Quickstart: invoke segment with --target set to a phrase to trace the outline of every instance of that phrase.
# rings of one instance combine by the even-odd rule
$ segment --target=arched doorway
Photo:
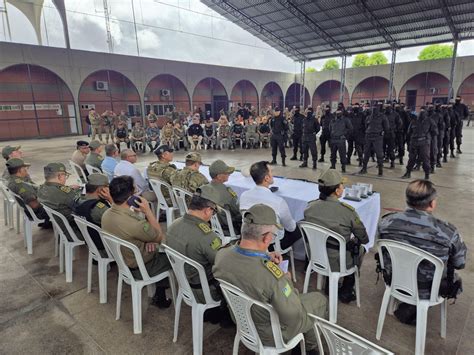
[[[260,99],[261,105],[260,110],[265,110],[270,107],[273,108],[277,106],[283,107],[283,99],[284,99],[282,90],[280,86],[276,83],[272,81],[266,84],[263,89],[261,95],[261,101]]]
[[[446,103],[448,99],[449,81],[446,77],[440,74],[432,72],[424,72],[416,75],[409,79],[402,87],[399,94],[400,101],[405,103],[407,107],[417,111],[427,102],[437,102]]]
[[[246,80],[241,80],[235,84],[232,90],[230,99],[233,106],[235,106],[239,104],[248,106],[253,107],[258,111],[258,104],[259,102],[257,89],[255,87],[250,81]]]
[[[461,96],[462,100],[463,103],[467,105],[470,109],[472,111],[474,107],[474,74],[472,74],[466,78],[462,83],[457,93],[457,95]]]
[[[0,140],[36,137],[51,137],[78,133],[78,128],[73,95],[65,82],[55,73],[41,66],[26,64],[18,64],[0,71],[0,113]]]
[[[377,76],[372,76],[361,81],[355,88],[353,92],[351,102],[353,103],[357,102],[361,104],[367,102],[372,103],[375,101],[388,99],[389,80],[383,77]],[[395,88],[392,88],[392,99],[396,98]]]
[[[285,98],[285,107],[286,107],[290,110],[291,110],[293,106],[299,106],[300,104],[300,92],[301,84],[297,83],[292,83],[294,84],[291,84],[286,93]],[[305,86],[305,102],[304,106],[306,107],[310,105],[310,96],[309,92]]]
[[[142,113],[139,92],[133,83],[125,76],[118,72],[110,70],[99,70],[89,75],[82,83],[79,93],[79,104],[84,131],[87,132],[87,125],[84,118],[88,115],[89,108],[95,108],[96,112],[100,115],[106,110],[111,110],[119,115],[122,110],[125,111],[126,115],[131,118],[130,122],[132,123],[142,119]]]
[[[229,102],[227,93],[224,87],[220,81],[214,78],[209,77],[201,80],[195,87],[193,93],[193,110],[202,112],[203,117],[212,117],[216,120],[219,116],[219,111],[223,109],[226,113],[229,108]]]
[[[312,104],[315,110],[318,105],[330,105],[332,110],[336,109],[340,99],[340,93],[341,83],[336,80],[329,80],[320,84],[316,89],[313,96]],[[349,95],[348,91],[346,87],[344,87],[344,91],[343,102],[346,107],[349,103]]]

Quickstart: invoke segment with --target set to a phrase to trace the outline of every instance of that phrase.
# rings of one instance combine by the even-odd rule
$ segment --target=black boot
[[[286,157],[282,157],[282,166],[286,166],[285,161]]]
[[[443,157],[443,163],[447,163],[448,162],[447,158],[447,154],[446,153]]]
[[[394,161],[391,161],[390,165],[390,169],[396,168],[395,167],[395,165]]]
[[[276,165],[277,163],[275,156],[269,164],[272,165]]]
[[[297,160],[297,156],[295,155],[294,155],[289,159],[293,161],[296,160]]]
[[[315,170],[317,169],[317,162],[315,161],[313,161],[313,164],[312,169]]]
[[[358,164],[359,167],[362,167],[363,165],[363,163],[362,159],[359,159]]]
[[[462,152],[460,148],[460,144],[457,148],[457,151],[455,151],[459,154],[462,154]]]
[[[351,165],[351,161],[350,158],[347,158],[346,166],[347,165]]]
[[[308,167],[307,162],[308,161],[302,161],[304,162],[300,165],[299,166],[300,168],[304,168]]]
[[[451,150],[451,154],[450,157],[452,158],[456,158],[456,156],[454,154],[454,150]]]
[[[430,170],[430,173],[433,174],[435,173],[435,167],[432,163]]]
[[[299,160],[302,161],[303,161],[303,156],[301,154]]]
[[[320,156],[322,157],[317,161],[320,162],[324,162],[324,156]]]
[[[342,165],[341,167],[341,171],[342,173],[346,173],[346,169],[345,165]]]
[[[163,309],[165,308],[169,308],[172,302],[172,300],[166,298],[165,288],[163,287],[157,287],[153,298],[151,304],[158,307],[159,308]]]
[[[425,172],[425,180],[429,180],[429,173],[427,172]]]
[[[342,285],[338,292],[339,300],[343,303],[349,303],[352,301],[356,300],[356,296],[354,290],[355,280],[355,276],[356,275],[353,274],[346,276],[343,279]]]
[[[330,169],[335,169],[335,163],[331,163],[331,165]]]
[[[404,165],[403,158],[404,157],[399,157],[399,161],[400,165]]]
[[[438,159],[436,165],[437,168],[442,168],[441,161],[440,163],[440,159]]]
[[[378,176],[383,176],[383,166],[381,165],[379,166],[378,167]]]
[[[407,169],[405,174],[400,178],[404,179],[408,179],[411,178],[411,174],[410,170]]]
[[[367,167],[365,166],[363,166],[361,170],[360,169],[359,174],[367,174]]]

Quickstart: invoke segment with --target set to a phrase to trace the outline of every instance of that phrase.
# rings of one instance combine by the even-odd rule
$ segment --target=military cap
[[[9,168],[28,167],[32,164],[26,163],[21,159],[17,158],[11,158],[13,159],[9,159],[6,163],[6,166]]]
[[[324,186],[334,186],[338,185],[342,183],[346,183],[347,181],[339,172],[333,169],[329,169],[324,172],[321,175],[318,180],[318,184]]]
[[[2,150],[2,156],[6,159],[8,159],[9,155],[13,152],[18,150],[22,147],[20,146],[14,146],[6,145]]]
[[[159,157],[165,152],[170,152],[171,154],[174,150],[169,146],[167,145],[160,145],[156,150],[155,148],[154,153]]]
[[[96,149],[100,147],[102,144],[101,142],[97,140],[94,140],[89,143],[89,147],[92,149]]]
[[[244,213],[244,222],[249,224],[266,225],[275,225],[279,230],[283,229],[282,225],[278,223],[277,217],[275,212],[272,208],[267,205],[263,204],[255,204]]]
[[[97,173],[93,173],[88,176],[88,183],[89,185],[98,186],[109,186],[109,182],[107,176],[103,174]]]
[[[89,143],[86,141],[80,140],[76,142],[76,144],[78,147],[82,147],[89,146]]]
[[[207,185],[200,186],[202,187],[196,189],[195,195],[208,200],[216,204],[217,205],[220,199],[220,197],[219,193],[208,184]]]
[[[55,163],[50,163],[44,167],[44,173],[54,173],[61,172],[68,173],[64,164],[62,163],[57,162]]]
[[[232,174],[235,170],[235,168],[233,167],[228,166],[224,161],[220,160],[216,160],[210,165],[209,170],[209,174],[210,174],[212,178],[220,174]]]
[[[202,158],[200,154],[196,152],[190,152],[185,156],[185,160],[187,160],[202,163]]]

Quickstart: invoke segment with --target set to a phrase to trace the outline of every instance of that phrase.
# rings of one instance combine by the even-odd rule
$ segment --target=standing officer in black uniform
[[[437,102],[435,105],[434,114],[435,122],[437,119],[437,127],[438,131],[437,142],[437,153],[435,158],[437,163],[435,163],[437,168],[441,168],[442,167],[441,163],[441,159],[443,150],[445,134],[446,127],[444,114],[441,109],[441,104]],[[434,164],[434,159],[431,163]]]
[[[394,107],[399,116],[401,121],[401,125],[395,132],[396,140],[396,144],[398,152],[398,156],[400,165],[403,165],[403,158],[405,154],[406,133],[409,125],[409,116],[406,110],[404,103],[400,104],[395,104]]]
[[[426,102],[427,110],[427,114],[431,121],[432,125],[431,135],[430,150],[430,170],[431,174],[434,174],[436,160],[438,153],[438,137],[439,133],[438,129],[438,125],[440,118],[436,113],[435,115],[434,106],[432,103]]]
[[[395,143],[396,131],[399,130],[402,125],[402,123],[398,113],[394,112],[390,104],[384,104],[385,109],[384,113],[386,117],[389,124],[389,128],[388,131],[385,131],[383,136],[384,146],[386,152],[386,156],[390,161],[390,168],[395,168]]]
[[[347,164],[350,165],[351,155],[352,157],[353,148],[355,145],[355,152],[357,155],[359,163],[359,166],[362,166],[363,156],[363,149],[365,141],[365,121],[366,117],[363,111],[361,111],[359,103],[355,103],[352,107],[352,112],[351,121],[353,128],[351,138],[353,139],[348,141],[348,151]]]
[[[458,154],[462,154],[460,147],[462,143],[462,136],[463,120],[468,118],[469,116],[469,110],[468,108],[465,104],[461,103],[461,96],[458,95],[456,98],[455,103],[453,107],[454,111],[457,113],[458,117],[458,121],[456,127],[455,135],[456,139],[457,151]]]
[[[272,166],[277,164],[276,158],[277,154],[277,149],[279,149],[282,160],[282,165],[286,167],[285,160],[286,156],[284,144],[284,137],[287,133],[288,129],[288,123],[281,113],[280,108],[276,106],[274,110],[273,116],[270,121],[270,127],[272,132],[270,142],[272,150],[272,160],[270,163]]]
[[[334,119],[334,115],[331,112],[331,107],[328,105],[326,105],[322,116],[320,121],[322,130],[320,137],[321,153],[321,158],[317,161],[320,162],[324,162],[324,156],[326,152],[326,141],[329,145],[330,133],[329,126],[330,122]]]
[[[313,158],[313,164],[312,168],[315,169],[317,168],[317,157],[316,134],[320,131],[320,126],[319,122],[315,116],[314,116],[312,107],[308,107],[306,115],[306,118],[304,118],[302,126],[302,141],[303,163],[299,167],[303,168],[308,166],[309,150],[311,150],[312,160]]]
[[[383,112],[383,102],[378,102],[376,106],[373,107],[371,113],[366,120],[366,139],[364,149],[363,166],[359,173],[362,174],[367,174],[367,165],[373,148],[377,157],[378,175],[383,176],[383,134],[389,130],[389,124],[387,118]]]
[[[289,159],[292,160],[297,160],[298,158],[297,157],[298,149],[300,149],[300,157],[302,157],[303,153],[302,144],[303,122],[305,118],[300,112],[300,107],[296,107],[295,112],[293,116],[293,133],[291,139],[292,137],[293,145],[293,156]]]
[[[347,137],[352,131],[352,125],[348,118],[343,115],[343,108],[338,108],[336,112],[336,117],[331,121],[329,125],[330,136],[331,158],[330,156],[331,164],[331,169],[335,169],[336,159],[336,155],[339,151],[339,155],[341,164],[341,170],[344,174],[346,171],[345,167],[347,162],[346,143]]]
[[[427,114],[424,106],[422,106],[418,118],[411,121],[408,131],[410,137],[409,154],[409,159],[406,168],[406,173],[401,177],[405,179],[411,178],[411,173],[418,159],[423,165],[423,169],[425,173],[425,179],[428,180],[430,171],[430,149],[431,137],[434,126]]]
[[[443,150],[443,162],[445,163],[448,161],[447,158],[449,151],[450,140],[451,134],[451,124],[452,106],[449,110],[449,105],[442,105],[442,112],[445,130],[444,129]]]

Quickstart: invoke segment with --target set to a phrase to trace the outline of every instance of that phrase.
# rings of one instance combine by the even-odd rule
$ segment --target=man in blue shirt
[[[105,146],[105,150],[106,156],[104,160],[102,161],[101,168],[104,174],[106,174],[110,182],[113,179],[114,175],[114,171],[115,167],[118,163],[117,158],[119,154],[119,151],[117,147],[113,144],[109,144]]]

